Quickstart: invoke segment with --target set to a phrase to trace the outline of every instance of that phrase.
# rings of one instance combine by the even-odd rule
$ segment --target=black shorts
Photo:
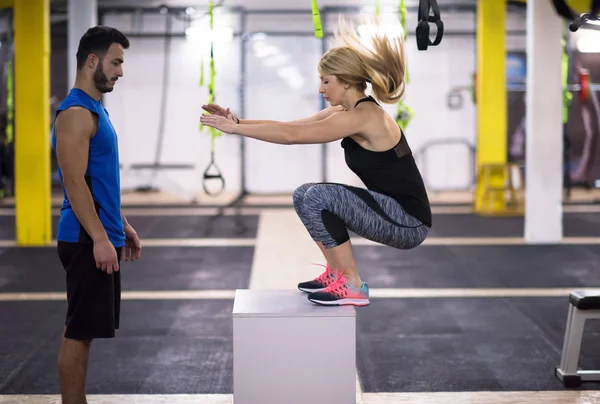
[[[77,243],[58,241],[58,254],[66,273],[67,308],[65,337],[78,340],[90,340],[96,338],[113,338],[119,326],[121,292],[120,271],[109,274],[97,268],[93,252],[93,243]],[[117,248],[117,255],[120,261],[122,248]]]

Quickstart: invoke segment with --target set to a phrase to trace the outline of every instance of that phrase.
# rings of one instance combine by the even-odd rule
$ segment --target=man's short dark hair
[[[130,45],[129,41],[125,35],[115,28],[104,26],[97,26],[89,29],[87,31],[80,40],[76,56],[77,60],[77,69],[81,69],[85,63],[89,54],[94,54],[101,58],[105,55],[108,50],[113,43],[119,43],[124,49],[128,49]]]

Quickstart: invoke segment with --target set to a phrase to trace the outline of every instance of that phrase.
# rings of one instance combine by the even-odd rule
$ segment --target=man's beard
[[[107,93],[112,91],[113,87],[109,85],[109,81],[103,71],[102,67],[102,63],[99,63],[93,77],[96,88],[102,93]]]

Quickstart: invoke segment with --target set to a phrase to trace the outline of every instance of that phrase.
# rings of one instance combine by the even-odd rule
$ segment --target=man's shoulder
[[[91,119],[93,122],[94,114],[90,110],[82,106],[75,105],[66,108],[60,111],[56,118],[57,122],[71,122],[82,123],[89,122]]]
[[[55,132],[64,132],[74,134],[79,134],[86,137],[92,137],[96,128],[96,117],[86,108],[78,106],[72,106],[60,112],[57,116],[54,125]]]

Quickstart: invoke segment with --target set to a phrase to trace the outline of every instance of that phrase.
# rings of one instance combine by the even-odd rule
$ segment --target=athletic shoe
[[[316,292],[308,294],[308,299],[312,302],[320,305],[339,306],[344,305],[365,306],[369,305],[369,288],[367,283],[363,282],[361,288],[357,288],[350,283],[342,272],[337,278],[336,282],[330,285],[320,292]]]
[[[312,264],[322,266],[326,268],[325,272],[316,278],[310,281],[302,282],[298,284],[298,289],[304,292],[310,293],[322,291],[328,286],[332,284],[336,281],[336,274],[328,265]]]

